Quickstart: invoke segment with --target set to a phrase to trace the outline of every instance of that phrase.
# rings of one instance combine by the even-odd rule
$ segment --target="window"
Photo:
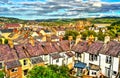
[[[56,62],[57,64],[59,61],[59,59],[57,59]]]
[[[116,76],[117,74],[117,72],[115,71],[113,71],[113,75]]]
[[[26,65],[27,65],[27,60],[23,60],[23,64]]]
[[[110,68],[107,68],[106,66],[105,70],[106,76],[109,77],[110,77]]]
[[[111,64],[112,60],[112,57],[110,56],[106,56],[106,63]]]
[[[75,53],[76,57],[81,57],[81,54],[79,53]]]
[[[24,76],[26,76],[28,72],[28,69],[24,70]]]
[[[96,75],[96,72],[92,72],[92,75]]]
[[[44,61],[47,62],[48,62],[48,56],[46,54],[44,57]]]
[[[13,72],[17,72],[19,70],[16,68],[14,68],[10,71]]]
[[[99,56],[93,54],[89,54],[89,60],[92,61],[97,61],[97,57]]]
[[[2,69],[3,65],[3,63],[0,63],[0,69]]]

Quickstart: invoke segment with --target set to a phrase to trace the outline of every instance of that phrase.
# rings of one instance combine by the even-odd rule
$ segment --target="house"
[[[82,76],[84,74],[88,75],[88,73],[83,73],[83,69],[86,68],[87,64],[85,62],[84,64],[85,58],[85,52],[87,52],[88,48],[88,43],[85,41],[83,41],[77,42],[77,39],[76,41],[77,43],[72,47],[72,51],[76,52],[75,53],[75,58],[74,59],[75,63],[74,66],[77,73],[75,74],[78,76]],[[87,59],[86,58],[86,60],[87,60]]]
[[[92,76],[96,76],[100,69],[100,64],[99,51],[102,47],[103,46],[103,42],[97,41],[93,42],[92,44],[90,44],[88,49],[85,53],[84,59],[84,63],[86,63],[89,68],[89,75]]]
[[[37,66],[35,65],[40,66],[44,66],[44,61],[42,57],[44,55],[44,51],[41,45],[40,47],[39,44],[40,43],[34,42],[34,45],[32,45],[29,43],[27,43],[24,47],[27,53],[29,54],[32,65],[33,66]]]
[[[47,64],[57,64],[58,65],[59,64],[59,65],[62,65],[62,57],[59,55],[58,50],[53,46],[52,42],[44,42],[44,44],[42,46],[46,52],[48,53],[46,56],[44,56],[44,58],[46,57],[46,59],[49,59],[47,60]],[[56,60],[58,60],[57,62]],[[59,61],[60,60],[60,61]],[[55,61],[56,61],[56,62]]]
[[[58,53],[53,53],[51,54],[50,55],[50,64],[59,65],[57,66],[62,66],[63,64],[63,57]]]
[[[21,65],[19,61],[20,60],[12,60],[14,61],[9,61],[5,63],[6,67],[7,71],[6,69],[7,77],[14,78],[22,78],[22,70]]]
[[[16,23],[7,23],[4,25],[4,29],[15,29],[16,28],[17,29],[21,27],[20,24]]]
[[[67,65],[69,69],[73,69],[74,65],[74,59],[75,55],[74,52],[70,51],[72,52],[67,52],[64,54],[65,64],[66,65]]]
[[[113,41],[109,41],[108,43],[104,44],[104,45],[100,51],[100,57],[101,59],[100,64],[102,65],[100,65],[102,73],[103,73],[103,75],[107,76],[105,77],[115,78],[118,72],[119,68],[119,61],[120,51],[120,47],[119,42]]]
[[[22,67],[22,78],[26,78],[26,76],[28,72],[31,68],[32,65],[30,59],[29,55],[24,48],[24,45],[22,44],[20,45],[15,45],[14,48],[16,51],[17,56]]]
[[[8,37],[13,31],[13,29],[1,29],[0,32],[1,32],[1,36],[6,37],[4,38],[8,38]]]
[[[5,71],[6,77],[15,78],[22,78],[22,74],[21,71],[22,70],[20,62],[18,60],[17,54],[15,53],[13,49],[11,49],[8,45],[2,44],[0,46],[1,47],[0,50],[0,69],[1,69]]]

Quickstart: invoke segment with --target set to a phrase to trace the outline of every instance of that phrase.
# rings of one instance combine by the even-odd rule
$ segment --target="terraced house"
[[[2,68],[5,72],[7,77],[14,78],[26,78],[26,76],[29,71],[32,68],[37,65],[38,66],[43,66],[51,64],[60,65],[69,65],[67,66],[71,69],[75,69],[76,70],[76,74],[77,76],[88,75],[94,77],[99,76],[97,77],[104,76],[111,78],[115,78],[116,75],[119,75],[119,69],[120,71],[119,65],[120,65],[119,61],[120,51],[120,43],[116,41],[110,41],[110,38],[108,37],[107,36],[104,42],[100,41],[94,41],[94,38],[92,37],[88,38],[88,40],[86,41],[81,40],[80,37],[75,40],[77,41],[72,40],[72,38],[68,40],[63,40],[55,42],[50,41],[46,42],[41,42],[35,41],[31,36],[26,42],[26,43],[14,45],[10,40],[9,43],[10,44],[0,44],[0,67],[2,71]]]

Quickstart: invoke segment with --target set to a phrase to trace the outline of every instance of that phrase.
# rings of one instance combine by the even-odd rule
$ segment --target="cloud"
[[[7,16],[13,16],[17,17],[16,16],[20,18],[21,17],[19,15],[20,15],[24,16],[22,17],[21,18],[25,17],[29,18],[30,17],[31,19],[31,16],[36,17],[42,17],[39,19],[44,19],[44,17],[48,18],[52,18],[53,16],[53,18],[64,17],[62,16],[67,17],[95,17],[99,16],[98,17],[106,15],[106,13],[114,14],[115,16],[116,11],[120,11],[120,3],[111,3],[103,2],[99,0],[85,0],[87,1],[81,0],[48,0],[44,1],[34,0],[1,0],[0,3],[1,6],[2,4],[2,7],[0,7],[0,15]],[[113,13],[110,12],[112,11]],[[34,19],[36,19],[35,17]]]

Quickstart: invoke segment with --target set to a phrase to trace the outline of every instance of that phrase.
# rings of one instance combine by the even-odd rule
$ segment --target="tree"
[[[69,72],[69,69],[65,66],[49,65],[46,67],[40,66],[36,66],[31,70],[29,72],[27,78],[69,78],[69,74],[68,76]]]
[[[0,71],[0,78],[4,78],[4,72],[2,71]]]
[[[76,36],[80,35],[79,34],[77,31],[73,30],[68,30],[65,32],[65,36],[64,39],[68,39],[69,36],[72,36],[75,41],[76,37]]]
[[[91,35],[95,36],[93,37],[97,36],[97,33],[95,31],[91,30],[86,30],[82,32],[81,31],[82,38],[85,39],[87,38],[85,37],[89,37]]]
[[[0,44],[2,44],[2,39],[0,37]]]
[[[98,40],[103,41],[104,41],[105,34],[102,32],[100,32],[97,34]]]
[[[4,39],[4,44],[8,44],[8,39]]]

